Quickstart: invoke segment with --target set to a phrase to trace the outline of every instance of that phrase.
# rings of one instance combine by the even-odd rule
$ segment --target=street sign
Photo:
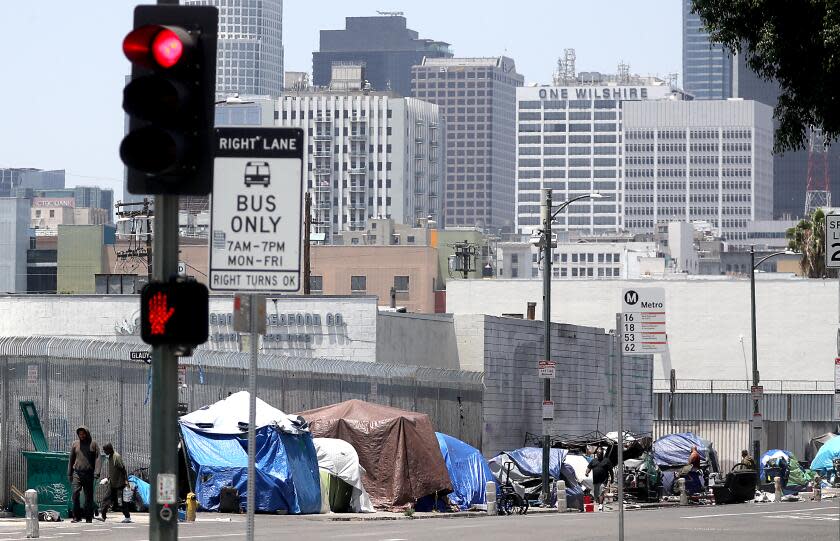
[[[538,366],[539,376],[540,379],[555,379],[555,370],[556,362],[549,360],[539,360]]]
[[[543,401],[542,412],[542,416],[543,420],[554,420],[554,402],[549,400],[550,401]]]
[[[825,249],[826,261],[825,263],[827,268],[840,268],[840,215],[829,214],[825,216],[825,225],[826,229],[825,236]]]
[[[151,351],[130,351],[130,360],[141,360],[149,364],[151,360]]]
[[[187,266],[185,262],[183,261],[178,261],[177,272],[179,276],[186,276],[187,272]]]
[[[265,295],[244,294],[236,294],[234,297],[234,309],[233,316],[234,330],[240,332],[255,332],[261,335],[266,335],[266,299]],[[256,328],[252,328],[251,315],[251,306],[252,300],[257,303],[257,313]]]
[[[622,328],[617,330],[621,336],[622,355],[643,355],[666,352],[667,347],[665,295],[663,288],[629,288],[622,291],[622,313],[621,320]]]
[[[157,477],[157,504],[173,504],[177,503],[177,491],[176,474],[159,473]]]
[[[762,400],[763,396],[763,386],[752,386],[751,389],[751,400]]]
[[[763,417],[761,413],[754,413],[753,416],[752,421],[753,439],[760,439],[760,434],[763,429]]]
[[[216,150],[211,217],[211,234],[209,287],[217,291],[297,292],[300,286],[301,266],[303,174],[303,130],[298,128],[218,128],[216,132]]]

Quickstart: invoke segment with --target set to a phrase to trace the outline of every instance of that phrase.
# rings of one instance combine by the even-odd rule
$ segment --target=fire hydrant
[[[186,503],[186,522],[192,522],[196,520],[197,503],[197,499],[194,493],[190,492],[187,496]]]

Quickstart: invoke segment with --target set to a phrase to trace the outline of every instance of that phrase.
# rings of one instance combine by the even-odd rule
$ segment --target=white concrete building
[[[414,225],[420,220],[431,219],[441,223],[443,162],[439,157],[444,136],[438,106],[412,98],[394,98],[390,94],[365,91],[334,92],[314,90],[288,93],[278,101],[278,125],[304,128],[307,145],[305,152],[306,187],[312,194],[314,231],[325,233],[327,243],[333,234],[343,231],[358,231],[366,229],[369,218],[392,218],[398,223]]]
[[[739,380],[743,383],[751,378],[750,357],[751,343],[750,283],[749,278],[672,276],[670,279],[624,280],[554,280],[552,284],[552,321],[605,328],[614,328],[623,288],[661,287],[665,289],[666,305],[666,327],[671,356],[657,355],[654,361],[654,378],[666,380],[672,367],[681,380]],[[838,302],[838,280],[809,280],[762,273],[757,275],[756,296],[758,364],[762,381],[786,380],[786,387],[795,388],[796,380],[802,382],[801,387],[815,389],[815,381],[833,381],[836,349]],[[447,310],[457,317],[462,314],[482,314],[525,313],[527,301],[537,302],[536,313],[542,314],[542,280],[485,280],[454,281],[447,284]]]
[[[771,219],[773,208],[772,108],[757,101],[730,100],[676,101],[661,100],[628,102],[624,107],[623,167],[625,212],[624,228],[635,233],[653,233],[655,223],[663,221],[708,221],[729,241],[747,240],[749,221]]]
[[[604,197],[596,200],[586,200],[575,203],[557,217],[555,224],[557,230],[576,230],[591,234],[618,231],[622,225],[622,111],[627,103],[646,100],[683,99],[684,95],[661,80],[646,78],[632,81],[633,85],[579,83],[575,86],[523,87],[516,89],[517,119],[516,230],[527,235],[539,225],[540,188],[553,189],[553,199],[558,204],[573,197],[597,191]]]

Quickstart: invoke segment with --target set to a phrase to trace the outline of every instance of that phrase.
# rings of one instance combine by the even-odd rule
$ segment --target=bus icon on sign
[[[261,185],[267,188],[270,184],[270,168],[268,163],[263,161],[250,161],[246,163],[244,175],[244,183],[246,187],[250,187],[254,185]]]

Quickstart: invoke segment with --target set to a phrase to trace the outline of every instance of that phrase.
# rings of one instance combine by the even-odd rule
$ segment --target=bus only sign
[[[209,270],[209,286],[213,291],[234,291],[293,292],[300,289],[303,167],[303,131],[298,128],[218,128],[216,132],[216,150],[212,199]]]

